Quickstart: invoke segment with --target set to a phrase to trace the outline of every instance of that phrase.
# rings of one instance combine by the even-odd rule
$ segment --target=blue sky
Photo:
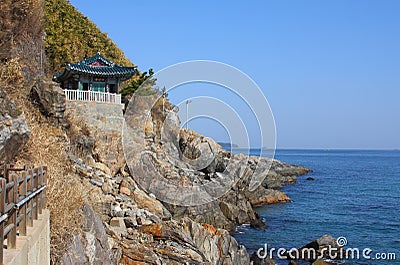
[[[142,70],[152,68],[157,71],[176,63],[195,59],[219,61],[236,67],[251,77],[259,86],[268,100],[275,118],[278,148],[346,148],[385,149],[400,148],[400,15],[400,1],[349,1],[157,1],[107,0],[85,1],[73,0],[69,1],[93,21],[121,47],[127,56]],[[191,128],[222,141],[226,140],[226,133],[216,122],[198,119],[189,124]],[[195,96],[200,89],[204,95],[206,90],[195,86],[191,89],[182,90],[179,95],[170,95],[174,103],[186,97]],[[247,127],[254,146],[258,144],[257,136],[250,133],[257,130],[250,121]],[[214,91],[215,97],[224,98],[224,91]],[[238,113],[247,111],[238,107]]]

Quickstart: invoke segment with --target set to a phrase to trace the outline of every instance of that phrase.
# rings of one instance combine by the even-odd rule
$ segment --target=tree
[[[155,74],[152,68],[151,68],[146,72],[140,73],[138,77],[131,79],[127,87],[123,88],[119,93],[126,97],[131,97],[143,84],[143,87],[142,87],[144,91],[152,91],[152,89],[157,80],[151,77]]]

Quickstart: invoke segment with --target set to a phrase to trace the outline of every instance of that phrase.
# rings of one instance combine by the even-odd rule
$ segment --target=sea
[[[337,261],[337,264],[400,264],[400,150],[277,150],[275,154],[276,159],[293,164],[302,165],[314,171],[306,176],[298,177],[297,183],[286,185],[282,190],[292,199],[292,203],[283,203],[265,206],[255,209],[263,217],[268,229],[262,230],[251,229],[249,225],[243,225],[237,228],[235,236],[239,244],[244,245],[251,254],[261,248],[270,250],[282,248],[287,249],[298,248],[325,234],[329,234],[336,238],[341,238],[341,244],[345,244],[344,248],[357,248],[359,252],[359,257],[355,254],[354,259]],[[288,264],[287,260],[278,259],[273,252],[276,264]],[[252,149],[251,154],[256,155],[260,154],[260,149]],[[307,180],[308,176],[315,180]]]

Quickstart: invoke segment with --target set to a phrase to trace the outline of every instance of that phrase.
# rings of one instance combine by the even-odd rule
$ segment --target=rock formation
[[[151,106],[155,99],[151,97],[145,97],[135,96],[128,108],[125,115],[127,128],[124,132],[126,159],[134,178],[141,188],[156,195],[176,219],[187,217],[200,223],[207,223],[217,227],[233,231],[238,224],[249,223],[257,227],[263,227],[262,221],[253,209],[254,206],[278,202],[287,202],[291,200],[282,192],[277,190],[287,183],[294,183],[297,176],[311,172],[304,167],[291,165],[272,159],[256,157],[249,157],[242,154],[235,154],[225,151],[213,140],[190,130],[180,129],[180,122],[175,110],[167,110],[162,118],[163,122],[163,130],[155,130],[159,123],[154,117],[150,118],[143,110]],[[251,181],[257,174],[261,175],[261,184],[255,190],[251,189]]]
[[[14,158],[22,149],[25,145],[29,139],[30,131],[24,115],[17,109],[15,104],[7,98],[5,91],[0,87],[0,165],[12,162]]]
[[[86,204],[83,209],[83,215],[85,220],[83,230],[83,238],[77,235],[74,235],[73,241],[69,249],[61,259],[60,264],[67,265],[94,264],[98,265],[115,263],[111,249],[108,243],[108,238],[102,222],[97,214],[93,211],[92,207]]]
[[[252,264],[245,247],[239,245],[230,234],[238,224],[248,223],[257,228],[265,228],[265,225],[253,207],[276,202],[286,202],[291,200],[281,191],[277,190],[287,183],[294,183],[297,176],[310,172],[306,168],[285,163],[271,159],[246,156],[225,151],[213,140],[189,130],[180,130],[178,116],[174,110],[167,109],[168,115],[159,117],[152,116],[145,120],[128,117],[125,121],[143,130],[128,134],[128,141],[134,147],[125,151],[127,166],[114,166],[106,157],[113,149],[104,142],[95,141],[103,153],[100,157],[93,147],[83,158],[80,153],[70,154],[74,170],[82,177],[82,181],[91,187],[91,204],[104,225],[114,261],[124,264]],[[102,249],[90,240],[95,233],[90,229],[84,229],[85,233],[84,237],[75,237],[73,245],[64,258],[67,263],[72,260],[78,263],[82,261],[93,264],[87,249]],[[196,189],[202,194],[209,194],[204,203],[181,205],[161,200],[159,196],[166,193],[176,194],[177,190],[183,192],[192,188]],[[261,185],[252,190],[250,184],[253,176],[259,172],[267,172],[270,166],[271,170],[262,177]],[[155,180],[161,176],[175,185],[157,189]],[[164,125],[173,130],[161,130],[159,118],[169,121]],[[87,121],[91,119],[79,105],[74,115],[85,113]],[[133,111],[141,112],[145,103],[139,100],[138,105]],[[91,128],[91,135],[99,135],[99,125]],[[129,163],[134,162],[139,168],[132,168]],[[94,124],[99,121],[98,117],[89,123]],[[215,187],[221,188],[225,192],[221,193]],[[115,141],[122,135],[115,135]],[[205,197],[195,197],[201,200]]]
[[[36,106],[44,116],[56,123],[56,124],[65,125],[65,120],[64,113],[66,109],[66,101],[64,93],[57,83],[56,83],[42,79],[38,79],[32,87],[30,91],[29,97],[32,104]]]

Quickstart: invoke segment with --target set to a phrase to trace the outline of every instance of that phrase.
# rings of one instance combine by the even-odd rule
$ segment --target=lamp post
[[[189,111],[188,107],[189,103],[193,102],[191,100],[187,100],[186,103],[186,128],[188,131],[188,125],[189,115]]]
[[[165,112],[165,103],[166,93],[166,89],[165,86],[162,90],[162,106],[163,116]]]

